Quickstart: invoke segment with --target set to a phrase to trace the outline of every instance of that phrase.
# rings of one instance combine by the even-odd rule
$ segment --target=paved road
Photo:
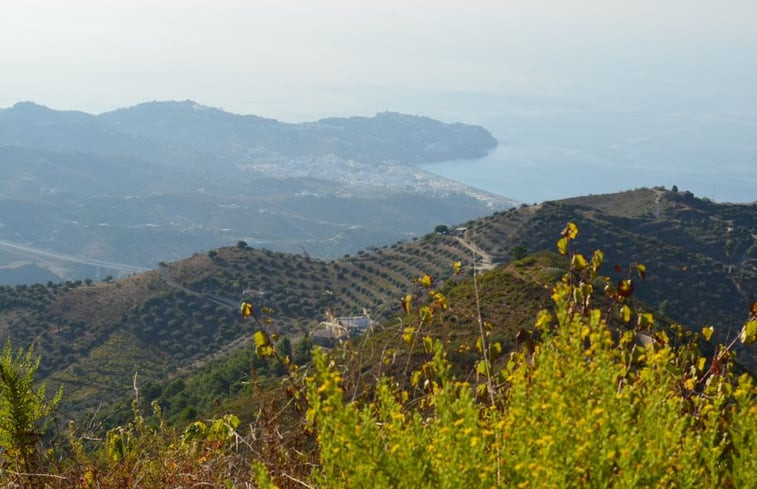
[[[0,249],[5,249],[10,251],[30,258],[54,260],[93,266],[126,273],[138,273],[148,271],[148,268],[90,258],[83,256],[72,255],[45,250],[40,249],[18,243],[4,240],[0,240]]]

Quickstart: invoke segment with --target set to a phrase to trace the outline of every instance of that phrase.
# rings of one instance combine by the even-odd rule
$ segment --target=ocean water
[[[652,186],[676,187],[719,202],[757,202],[757,122],[743,118],[694,122],[680,120],[658,121],[657,127],[629,117],[625,119],[602,113],[585,113],[568,118],[508,116],[487,126],[499,141],[498,147],[481,159],[447,161],[420,165],[423,169],[463,183],[527,203],[534,203],[579,195],[607,193]]]

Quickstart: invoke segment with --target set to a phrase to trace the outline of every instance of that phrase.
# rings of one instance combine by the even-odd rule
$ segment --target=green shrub
[[[553,288],[554,311],[540,313],[535,326],[543,334],[540,342],[525,341],[520,351],[512,354],[505,367],[494,372],[485,355],[478,363],[475,380],[460,380],[451,375],[444,344],[427,336],[423,341],[423,350],[434,357],[410,376],[410,387],[403,376],[384,376],[363,402],[345,397],[344,381],[334,360],[318,350],[313,357],[317,373],[308,384],[308,420],[317,431],[320,466],[315,469],[314,480],[323,487],[452,488],[466,487],[613,488],[662,487],[757,487],[757,390],[749,374],[736,378],[729,363],[731,347],[720,346],[712,362],[699,355],[696,345],[679,330],[673,343],[665,330],[652,331],[653,315],[642,312],[634,314],[625,303],[633,288],[630,278],[606,289],[612,306],[604,310],[588,308],[602,255],[597,252],[591,261],[571,252],[570,243],[578,230],[568,226],[558,246],[571,260],[571,271]],[[741,342],[755,341],[757,322],[751,320],[741,332]],[[435,304],[419,309],[419,317],[430,314]],[[404,332],[410,336],[421,330],[420,325]],[[646,274],[645,266],[637,265],[640,277]],[[643,337],[650,339],[644,347],[638,341]],[[709,340],[712,330],[702,332]]]

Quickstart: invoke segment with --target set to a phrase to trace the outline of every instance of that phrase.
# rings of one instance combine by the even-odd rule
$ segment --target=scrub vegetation
[[[627,262],[613,279],[599,272],[606,257],[601,250],[581,254],[575,246],[580,226],[568,221],[557,242],[557,254],[534,254],[483,275],[452,261],[448,280],[441,281],[420,273],[411,282],[411,292],[396,299],[403,312],[374,332],[307,355],[304,342],[296,347],[275,332],[272,311],[261,308],[256,316],[254,343],[244,355],[250,368],[243,384],[212,416],[167,420],[159,398],[146,405],[145,390],[134,377],[130,419],[100,434],[83,422],[47,431],[45,423],[60,396],[50,398],[27,382],[21,388],[35,396],[8,396],[6,372],[18,370],[33,376],[36,361],[32,352],[14,354],[10,344],[4,353],[0,411],[5,427],[18,402],[31,402],[41,407],[30,420],[34,440],[0,436],[4,450],[0,475],[7,486],[112,488],[135,487],[547,487],[755,487],[757,483],[757,392],[752,375],[736,362],[735,352],[757,342],[757,302],[740,311],[746,321],[723,343],[716,323],[693,333],[635,301],[635,293],[647,285],[648,267],[639,261]],[[518,318],[514,322],[498,321],[510,311]],[[209,385],[214,377],[209,373],[200,383]]]

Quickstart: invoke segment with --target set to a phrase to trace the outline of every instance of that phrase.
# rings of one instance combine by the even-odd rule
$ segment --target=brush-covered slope
[[[330,310],[339,316],[367,312],[377,319],[388,317],[399,308],[399,299],[416,278],[428,273],[440,278],[452,275],[452,262],[466,259],[470,252],[456,237],[430,235],[423,239],[365,252],[335,261],[316,260],[307,257],[236,246],[202,254],[126,279],[102,283],[72,282],[3,287],[0,291],[0,333],[18,345],[33,343],[44,358],[41,371],[67,386],[67,402],[97,404],[100,399],[118,397],[129,391],[135,370],[144,379],[169,378],[181,371],[198,367],[250,342],[255,324],[241,319],[237,306],[243,297],[254,301],[258,315],[264,306],[274,309],[275,329],[293,336],[301,336],[326,318],[325,311]]]
[[[513,210],[468,223],[464,236],[431,234],[415,241],[369,250],[334,261],[237,246],[200,254],[127,279],[101,283],[68,283],[0,288],[0,335],[11,338],[16,346],[34,343],[44,358],[43,371],[54,381],[66,384],[68,402],[95,405],[102,399],[120,397],[130,392],[135,371],[144,379],[168,379],[216,360],[251,342],[256,325],[239,317],[238,304],[243,297],[253,301],[258,312],[264,307],[274,309],[273,328],[296,339],[310,331],[332,311],[338,316],[367,312],[375,319],[399,324],[400,299],[409,293],[419,293],[413,280],[430,273],[439,289],[453,274],[452,263],[462,261],[463,271],[472,269],[474,249],[478,268],[486,268],[507,259],[520,243],[531,251],[554,250],[556,236],[568,220],[580,225],[575,247],[588,255],[597,247],[606,253],[603,273],[620,279],[634,261],[646,264],[648,279],[637,284],[636,296],[651,308],[697,331],[705,324],[715,325],[719,342],[734,335],[746,317],[747,304],[755,299],[755,206],[715,204],[688,195],[656,190],[641,190],[612,195],[584,197]],[[519,325],[546,303],[516,279],[507,300],[487,296],[490,286],[482,287],[484,319],[508,317]],[[539,273],[553,280],[561,267],[541,265]],[[449,324],[464,323],[453,310],[449,314]],[[501,333],[503,341],[512,342],[512,329]],[[517,266],[508,269],[511,278],[523,273]],[[617,263],[622,273],[613,271]]]
[[[577,250],[587,254],[596,248],[604,251],[608,266],[604,273],[616,278],[624,277],[630,265],[636,262],[644,264],[649,272],[646,280],[637,290],[638,297],[651,307],[692,328],[700,328],[705,325],[717,325],[720,340],[733,335],[748,315],[747,306],[757,298],[757,204],[718,204],[698,198],[687,192],[680,193],[657,189],[642,189],[622,193],[581,197],[510,210],[472,222],[466,233],[467,238],[491,255],[494,262],[507,261],[514,247],[522,243],[530,250],[554,249],[554,229],[561,229],[567,221],[575,221],[581,231],[576,243]],[[615,265],[620,267],[621,273],[612,271]]]

